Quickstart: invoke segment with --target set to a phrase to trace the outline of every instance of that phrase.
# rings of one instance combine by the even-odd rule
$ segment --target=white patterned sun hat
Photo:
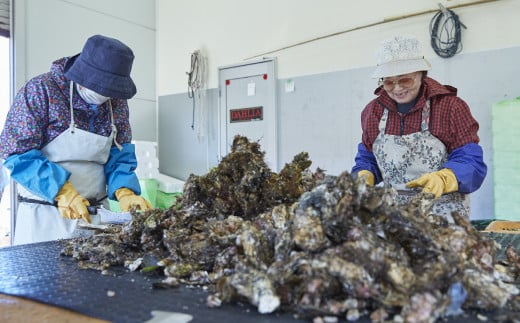
[[[418,71],[426,71],[431,69],[431,65],[424,57],[421,52],[421,45],[417,38],[410,36],[395,36],[395,37],[382,41],[379,48],[376,52],[376,61],[377,65],[375,70],[372,75],[373,78],[379,78],[396,76],[410,73]]]

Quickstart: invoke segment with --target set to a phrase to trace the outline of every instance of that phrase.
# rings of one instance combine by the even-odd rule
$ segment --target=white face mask
[[[84,101],[90,104],[94,104],[98,105],[102,104],[108,100],[110,98],[101,95],[85,87],[78,84],[76,88],[79,94]]]

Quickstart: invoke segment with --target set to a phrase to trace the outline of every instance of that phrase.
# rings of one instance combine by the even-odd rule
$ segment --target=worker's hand
[[[367,185],[370,186],[374,186],[375,180],[374,174],[371,172],[367,170],[360,170],[357,175],[359,180],[364,180]]]
[[[84,219],[87,223],[91,223],[90,215],[87,208],[90,204],[89,201],[79,194],[71,183],[68,180],[61,188],[57,195],[55,199],[57,201],[58,209],[62,217],[68,219]]]
[[[458,183],[455,175],[452,170],[446,168],[439,171],[434,172],[425,174],[419,178],[406,183],[406,186],[410,188],[423,187],[423,192],[432,193],[435,195],[435,199],[438,199],[442,194],[447,193],[453,192],[458,190]]]
[[[144,211],[148,210],[152,208],[151,204],[144,198],[135,194],[134,192],[127,188],[119,188],[115,193],[116,198],[119,202],[121,211],[125,212],[130,211],[131,208],[135,208],[137,210]]]

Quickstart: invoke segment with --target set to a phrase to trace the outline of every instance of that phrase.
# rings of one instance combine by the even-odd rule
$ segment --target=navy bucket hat
[[[103,96],[120,99],[129,99],[136,94],[136,87],[130,76],[134,55],[131,49],[120,41],[116,39],[100,35],[94,35],[87,40],[80,54],[71,57],[65,68],[65,77]]]

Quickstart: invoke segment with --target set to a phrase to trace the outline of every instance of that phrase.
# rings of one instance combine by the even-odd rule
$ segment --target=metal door
[[[219,107],[220,159],[229,153],[233,139],[237,134],[248,137],[250,141],[258,141],[265,152],[265,161],[273,171],[278,171],[277,148],[277,121],[275,59],[263,59],[263,60],[219,68]]]

